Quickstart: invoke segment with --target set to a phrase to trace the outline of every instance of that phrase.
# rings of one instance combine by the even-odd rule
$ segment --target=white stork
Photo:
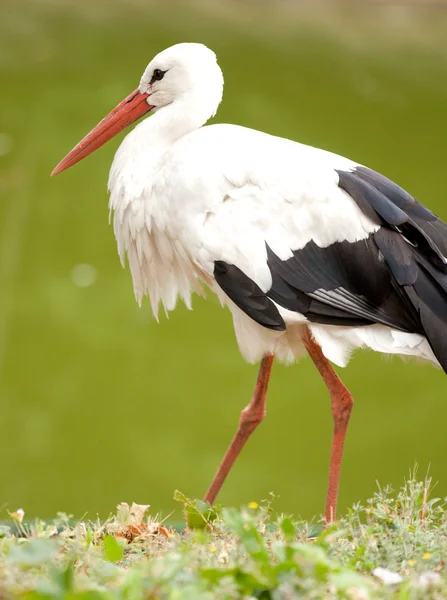
[[[223,76],[213,52],[201,43],[182,43],[162,51],[147,65],[138,88],[105,117],[55,168],[54,175],[78,162],[147,112],[155,113],[131,130],[117,151],[109,176],[110,206],[121,261],[127,256],[138,303],[147,294],[156,318],[160,301],[167,312],[173,310],[179,295],[190,308],[192,291],[201,292],[201,284],[208,286],[231,311],[239,349],[248,362],[262,361],[253,399],[242,412],[238,429],[204,499],[212,504],[242,447],[265,415],[266,394],[274,357],[289,363],[307,351],[325,381],[330,394],[334,425],[325,518],[328,523],[335,518],[343,447],[353,399],[328,362],[344,367],[355,348],[368,347],[378,352],[419,357],[447,369],[447,225],[396,184],[376,172],[335,154],[232,124],[203,125],[215,114],[223,93]]]

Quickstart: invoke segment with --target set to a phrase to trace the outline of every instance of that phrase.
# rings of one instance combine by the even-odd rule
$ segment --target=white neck
[[[159,158],[177,141],[189,133],[201,127],[215,113],[215,105],[211,108],[203,103],[195,102],[193,97],[189,96],[178,100],[157,110],[150,116],[136,126],[124,139],[116,154],[111,168],[108,187],[111,192],[119,181],[127,185],[132,183],[132,190],[129,190],[131,196],[137,199],[142,186],[146,186],[151,180]]]
[[[157,144],[166,145],[171,145],[182,137],[204,125],[213,113],[205,107],[196,104],[192,98],[185,99],[182,101],[176,101],[155,111],[155,114],[144,122],[145,130],[145,134],[151,137],[152,143],[157,139]]]

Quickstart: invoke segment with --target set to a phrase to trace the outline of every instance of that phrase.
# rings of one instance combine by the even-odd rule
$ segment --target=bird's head
[[[156,109],[175,102],[183,102],[187,100],[192,107],[196,103],[202,104],[212,101],[215,111],[222,97],[223,85],[223,75],[217,64],[215,53],[202,44],[194,43],[180,43],[160,52],[148,65],[143,74],[138,88],[141,94],[148,94],[148,101]]]
[[[205,116],[204,121],[215,113],[222,97],[223,87],[223,74],[217,63],[215,54],[203,44],[193,43],[179,43],[157,54],[144,71],[139,86],[101,121],[56,167],[51,174],[54,175],[72,166],[87,156],[125,128],[150,111],[155,111],[172,104],[182,105],[184,111],[200,110]]]

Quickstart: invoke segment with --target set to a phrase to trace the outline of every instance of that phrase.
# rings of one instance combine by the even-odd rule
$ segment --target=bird
[[[331,365],[346,367],[353,351],[360,348],[425,360],[447,371],[447,225],[399,185],[372,169],[328,151],[234,124],[205,124],[215,114],[222,99],[224,79],[214,51],[199,43],[179,43],[158,53],[145,68],[138,87],[85,136],[54,169],[52,176],[74,165],[131,124],[147,114],[124,138],[113,160],[108,182],[109,206],[121,262],[128,262],[138,303],[147,295],[157,320],[160,303],[166,312],[173,310],[179,297],[191,309],[191,295],[209,288],[231,312],[237,342],[243,357],[250,363],[260,363],[257,381],[251,400],[241,413],[238,428],[203,500],[213,504],[243,446],[265,416],[267,391],[274,360],[291,363],[308,354],[325,382],[330,396],[333,428],[324,521],[335,521],[344,444],[354,399]]]

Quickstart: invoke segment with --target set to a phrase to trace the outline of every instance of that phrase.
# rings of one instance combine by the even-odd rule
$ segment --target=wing
[[[292,256],[284,261],[266,243],[267,261],[273,282],[264,295],[279,306],[304,315],[308,321],[323,324],[356,326],[379,323],[404,331],[425,335],[443,368],[447,370],[447,268],[445,254],[447,250],[447,225],[393,182],[370,170],[361,167],[352,171],[339,171],[339,186],[353,198],[361,211],[373,221],[380,220],[380,227],[365,238],[356,242],[338,241],[321,248],[312,238],[301,248],[292,250]],[[230,297],[232,292],[218,281]]]
[[[358,167],[352,172],[339,172],[339,185],[349,193],[363,211],[378,216],[382,226],[373,236],[376,244],[391,273],[393,285],[403,292],[403,309],[416,311],[421,330],[427,338],[433,351],[443,368],[447,369],[447,225],[430,211],[397,185],[383,176],[365,167]]]

